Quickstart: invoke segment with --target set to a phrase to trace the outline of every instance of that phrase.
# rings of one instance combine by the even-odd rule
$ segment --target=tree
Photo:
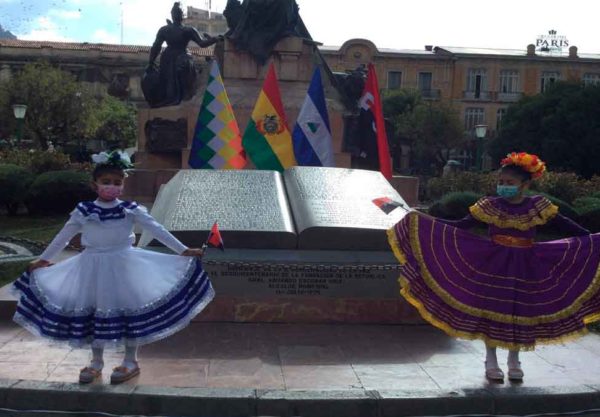
[[[95,132],[94,135],[95,138],[106,142],[108,147],[112,149],[119,148],[124,149],[132,146],[136,143],[137,127],[136,109],[132,104],[127,104],[111,96],[105,96],[100,102],[97,110],[94,114],[94,120],[93,124]]]
[[[67,142],[77,137],[89,136],[88,125],[89,116],[93,110],[95,100],[91,92],[84,84],[76,82],[75,77],[64,71],[53,67],[46,63],[33,63],[26,66],[10,80],[5,82],[3,88],[4,94],[11,104],[18,103],[27,105],[27,111],[25,121],[26,132],[34,138],[42,149],[47,149],[49,140],[59,144]],[[9,105],[3,108],[4,120],[11,120],[12,110]]]
[[[67,147],[74,144],[80,152],[86,139],[96,138],[107,142],[109,147],[127,147],[135,143],[136,131],[136,110],[132,105],[126,104],[110,96],[97,97],[86,83],[77,82],[73,75],[45,63],[35,63],[27,65],[9,81],[0,84],[0,125],[7,131],[14,132],[14,118],[10,104],[18,103],[27,105],[25,128],[28,135],[33,137],[42,149],[47,149],[49,140],[55,145]]]
[[[553,170],[574,172],[587,178],[600,174],[600,103],[600,86],[586,86],[572,82],[562,82],[554,84],[543,93],[535,96],[525,97],[509,108],[502,121],[502,125],[497,138],[490,143],[489,152],[497,161],[511,151],[526,151],[540,155]]]
[[[412,160],[418,172],[423,173],[430,173],[431,167],[435,167],[435,170],[440,171],[447,161],[449,150],[463,147],[465,143],[464,131],[457,112],[451,104],[440,101],[424,101],[415,90],[400,90],[384,97],[384,111],[394,124],[398,140],[405,143],[411,147]]]

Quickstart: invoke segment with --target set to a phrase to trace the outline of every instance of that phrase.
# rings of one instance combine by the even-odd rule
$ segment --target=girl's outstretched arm
[[[40,256],[40,260],[50,263],[67,245],[75,235],[81,231],[82,226],[80,222],[75,219],[75,214],[72,214],[70,218],[44,251]]]
[[[479,225],[486,226],[487,225],[474,218],[472,215],[469,214],[462,219],[456,220],[450,220],[439,218],[435,219],[440,222],[457,228],[464,229],[470,229],[475,227]]]
[[[550,227],[554,227],[568,235],[573,236],[581,236],[590,234],[591,232],[574,221],[567,217],[562,215],[560,213],[547,223]]]
[[[143,228],[148,231],[158,240],[170,249],[178,254],[182,255],[189,248],[180,241],[174,236],[162,225],[155,220],[147,211],[144,207],[139,206],[133,211],[135,218],[135,222],[139,224]]]

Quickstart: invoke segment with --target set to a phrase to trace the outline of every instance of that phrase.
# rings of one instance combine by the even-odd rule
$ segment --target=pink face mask
[[[97,192],[101,199],[107,201],[111,201],[119,197],[122,193],[123,189],[123,185],[118,186],[116,185],[109,185],[97,184]]]

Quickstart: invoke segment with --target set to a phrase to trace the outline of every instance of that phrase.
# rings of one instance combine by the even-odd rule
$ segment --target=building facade
[[[184,20],[183,24],[196,28],[200,34],[207,33],[214,36],[226,34],[228,28],[226,20],[222,13],[219,13],[197,8],[188,5],[187,10],[187,14]]]
[[[106,44],[53,42],[49,41],[31,41],[11,39],[0,39],[0,81],[8,80],[25,65],[32,62],[43,61],[47,62],[73,74],[77,80],[88,84],[99,96],[108,93],[114,96],[136,104],[145,103],[141,87],[141,79],[148,64],[150,50],[150,46],[123,45]],[[213,48],[201,48],[195,47],[188,50],[195,57],[199,65],[203,64],[205,58],[213,56]]]
[[[587,84],[600,83],[600,54],[580,54],[575,46],[571,46],[567,52],[558,53],[541,51],[533,44],[522,50],[429,46],[421,50],[401,50],[377,48],[372,42],[364,39],[353,39],[346,42],[340,47],[322,47],[321,51],[333,71],[349,71],[372,61],[376,69],[381,88],[389,90],[403,88],[419,90],[425,100],[446,100],[453,103],[463,121],[466,135],[474,139],[474,126],[484,124],[488,126],[487,138],[493,137],[500,127],[507,108],[525,95],[533,95],[544,91],[552,83],[560,80],[577,81]],[[472,151],[451,156],[469,165],[472,161]]]
[[[488,125],[488,138],[494,136],[501,125],[507,108],[522,96],[538,94],[558,80],[578,81],[587,84],[600,83],[600,54],[580,54],[574,45],[567,51],[546,51],[531,44],[522,50],[427,46],[421,50],[391,49],[379,48],[367,39],[351,39],[339,47],[320,46],[321,53],[332,71],[342,72],[354,70],[371,62],[375,65],[381,89],[392,90],[402,88],[417,89],[426,100],[444,100],[454,104],[464,125],[466,135],[474,139],[474,126],[480,124]],[[90,83],[100,94],[105,92],[140,105],[144,104],[140,82],[149,57],[150,46],[143,46],[53,42],[0,39],[0,80],[7,80],[26,63],[45,60],[74,74],[79,81]],[[186,24],[194,25],[200,32],[223,33],[227,28],[225,18],[220,14],[189,7]],[[213,54],[213,48],[190,48],[190,53],[198,59],[199,65]],[[468,166],[472,161],[472,150],[451,156],[462,161]],[[200,26],[203,21],[217,26]],[[403,167],[409,163],[404,157]]]

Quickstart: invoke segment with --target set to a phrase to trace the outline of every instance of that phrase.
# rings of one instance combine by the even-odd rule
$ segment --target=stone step
[[[173,416],[208,416],[231,417],[243,416],[364,417],[456,415],[516,415],[550,413],[554,415],[563,415],[599,407],[600,395],[596,387],[552,387],[536,388],[518,387],[514,389],[497,388],[447,391],[358,390],[332,391],[302,391],[201,388],[176,388],[123,385],[119,386],[99,385],[82,386],[77,384],[0,379],[0,409],[22,410],[15,415],[28,415],[28,410],[49,410],[47,415],[66,416],[70,412],[100,412],[118,415]],[[599,416],[597,409],[595,414],[584,414]]]

